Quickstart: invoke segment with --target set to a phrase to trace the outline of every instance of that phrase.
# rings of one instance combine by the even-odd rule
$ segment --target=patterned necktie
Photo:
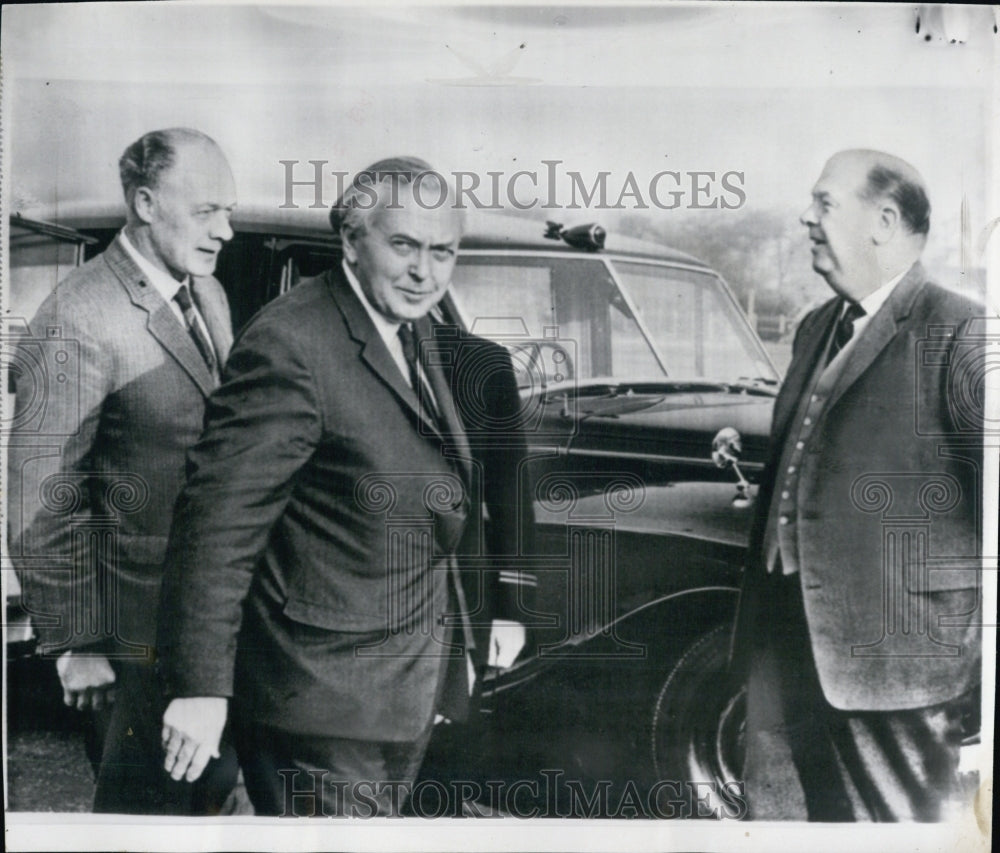
[[[420,341],[426,338],[430,329],[424,331],[410,323],[402,323],[397,333],[401,343],[404,356],[408,366],[412,385],[426,417],[435,425],[447,448],[453,463],[459,469],[468,486],[472,475],[468,463],[471,453],[461,420],[457,410],[446,378],[437,362],[427,358],[427,351],[420,348]],[[423,370],[418,369],[418,359]]]
[[[418,365],[418,347],[415,333],[411,323],[402,323],[397,332],[401,345],[403,354],[409,370],[410,383],[421,404],[423,411],[439,429],[441,425],[429,390],[421,377]]]
[[[197,319],[192,300],[187,284],[182,284],[176,293],[174,299],[180,307],[189,333],[213,376],[217,375],[217,367],[214,351],[200,324]]]
[[[858,303],[849,302],[846,310],[836,325],[830,351],[828,362],[833,360],[836,355],[852,339],[854,332],[854,324],[856,320],[864,316],[866,312]]]

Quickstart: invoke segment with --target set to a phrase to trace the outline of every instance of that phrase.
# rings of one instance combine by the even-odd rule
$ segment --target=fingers
[[[171,778],[177,781],[184,779],[191,782],[199,778],[212,757],[219,757],[219,744],[227,714],[228,700],[223,697],[186,697],[172,699],[164,713],[161,739],[165,751],[164,768]]]
[[[163,735],[165,750],[164,768],[172,777],[182,748],[184,744],[184,737],[179,731],[165,725]],[[181,771],[176,778],[179,778],[187,768],[186,763]]]
[[[100,711],[113,705],[116,699],[116,690],[111,686],[106,688],[95,688],[90,691],[90,706],[96,711]]]
[[[201,776],[211,758],[218,757],[217,751],[186,737],[174,728],[165,725],[162,735],[166,752],[164,763],[164,768],[175,781],[185,780],[193,783]]]
[[[63,691],[63,701],[69,707],[74,707],[82,711],[90,708],[101,710],[114,701],[115,673],[106,656],[95,654],[88,654],[66,651],[56,660],[56,668]]]
[[[99,711],[111,706],[116,701],[116,690],[111,686],[103,687],[89,687],[81,689],[63,688],[63,701],[66,706],[75,708],[80,711],[91,709]]]
[[[213,756],[210,750],[204,745],[198,745],[194,752],[189,765],[185,777],[188,782],[194,782],[201,776],[207,765]],[[173,778],[178,779],[179,776],[173,774]]]

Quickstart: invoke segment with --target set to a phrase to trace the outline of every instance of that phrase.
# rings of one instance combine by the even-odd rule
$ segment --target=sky
[[[970,246],[996,214],[989,128],[996,115],[998,42],[989,7],[932,8],[917,34],[912,5],[733,3],[581,6],[273,5],[174,3],[110,4],[84,3],[5,7],[3,33],[5,190],[10,206],[20,209],[87,198],[118,199],[116,160],[126,145],[150,128],[174,125],[196,126],[218,139],[233,165],[241,198],[279,205],[284,199],[285,160],[327,160],[331,170],[352,172],[381,157],[404,152],[421,156],[443,171],[543,171],[543,160],[560,160],[560,172],[577,171],[589,184],[604,170],[615,198],[630,172],[644,192],[659,170],[739,172],[746,197],[742,211],[776,210],[794,222],[827,156],[843,147],[882,147],[911,161],[927,178],[935,214],[931,251],[958,263],[962,204],[966,206]],[[687,197],[679,210],[648,210],[651,217],[698,216],[708,225],[729,210],[692,211]],[[568,202],[566,180],[556,188],[559,204]],[[613,227],[618,211],[597,216]],[[956,32],[966,43],[947,43]]]

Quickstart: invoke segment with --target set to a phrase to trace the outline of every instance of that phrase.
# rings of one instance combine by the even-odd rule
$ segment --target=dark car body
[[[487,780],[505,780],[504,794],[492,806],[506,812],[552,807],[543,788],[550,783],[564,793],[612,791],[592,816],[616,816],[614,793],[629,785],[651,787],[664,780],[713,783],[713,808],[727,808],[725,783],[738,781],[739,690],[724,679],[726,653],[752,508],[752,482],[763,465],[773,400],[780,378],[722,279],[705,262],[662,246],[611,235],[598,247],[592,227],[568,230],[525,219],[469,211],[452,290],[440,306],[440,319],[499,342],[510,351],[521,392],[530,455],[518,481],[536,509],[535,548],[510,563],[538,583],[534,604],[527,616],[530,642],[512,668],[485,673],[476,718],[467,725],[442,725],[423,775],[469,782],[465,799],[489,800]],[[221,254],[216,274],[227,290],[237,330],[267,301],[338,261],[338,243],[322,210],[240,206],[232,218],[236,236]],[[24,321],[69,268],[105,248],[124,221],[118,209],[71,205],[11,219],[11,308]],[[723,428],[736,428],[742,449],[738,470],[713,462],[713,439]],[[685,787],[672,816],[693,816],[697,798]],[[24,659],[32,647],[26,630],[11,657]],[[24,625],[15,599],[8,603],[8,623]],[[570,796],[568,814],[589,810]],[[25,328],[6,327],[5,346]],[[661,796],[651,816],[665,816]]]

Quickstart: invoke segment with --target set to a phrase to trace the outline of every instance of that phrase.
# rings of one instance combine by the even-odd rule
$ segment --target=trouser
[[[961,736],[962,699],[931,707],[900,711],[843,711],[831,707],[824,697],[813,659],[798,575],[783,576],[780,571],[768,577],[748,681],[746,784],[751,819],[769,820],[855,821],[941,820],[943,806],[954,793]]]
[[[161,741],[163,712],[166,706],[153,664],[115,661],[117,687],[115,704],[100,713],[95,728],[104,734],[93,811],[101,813],[188,815],[211,815],[220,813],[235,785],[238,769],[234,747],[224,742],[220,750],[221,758],[211,760],[197,782],[174,781],[164,769],[164,752]]]
[[[426,751],[433,727],[430,723],[416,741],[383,742],[287,733],[250,720],[242,720],[234,719],[235,740],[248,794],[257,815],[318,817],[323,816],[373,817],[399,816],[406,803]]]

